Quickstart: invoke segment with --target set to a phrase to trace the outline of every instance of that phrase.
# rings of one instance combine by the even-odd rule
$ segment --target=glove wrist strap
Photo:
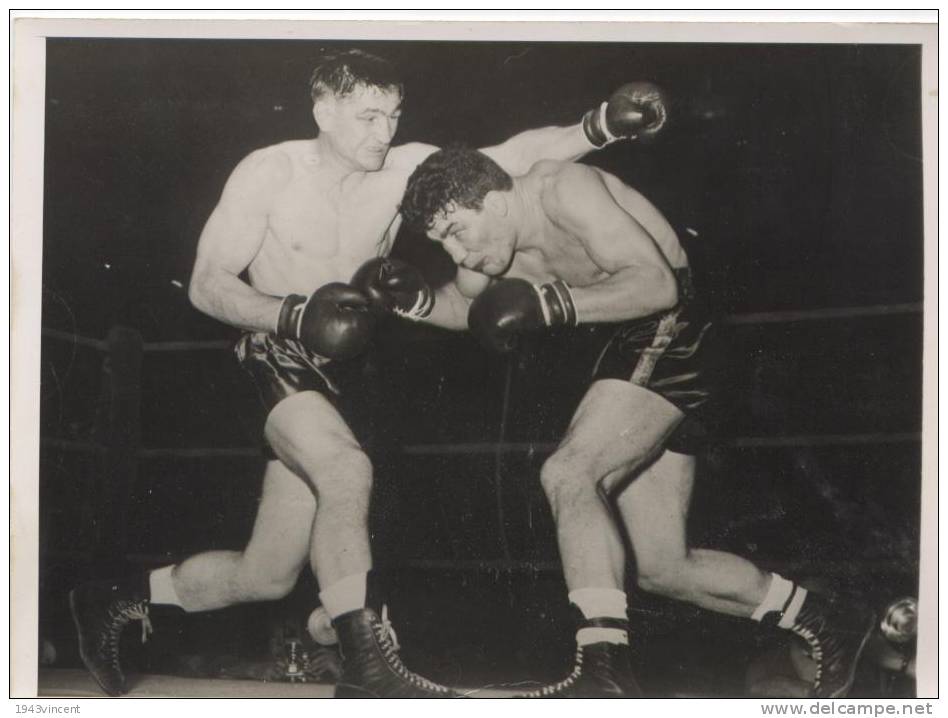
[[[560,279],[551,283],[540,285],[537,289],[541,299],[541,305],[547,326],[577,326],[579,322],[575,305],[569,285]]]
[[[608,101],[603,101],[599,107],[588,111],[583,118],[583,129],[587,139],[594,147],[601,148],[619,139],[611,133],[608,128],[605,117],[608,104]]]
[[[305,296],[294,294],[290,294],[283,299],[277,321],[275,332],[277,337],[283,339],[294,339],[299,337],[299,323],[303,308],[307,300]]]

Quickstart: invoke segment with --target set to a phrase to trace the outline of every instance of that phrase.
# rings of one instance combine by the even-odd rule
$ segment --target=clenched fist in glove
[[[468,322],[470,330],[487,347],[501,353],[508,352],[515,348],[519,334],[548,327],[563,326],[574,326],[579,323],[569,286],[561,280],[537,286],[523,279],[514,278],[500,281],[489,287],[474,299],[469,309]]]
[[[419,320],[429,316],[434,305],[434,293],[425,280],[420,270],[404,261],[392,258],[373,258],[361,266],[352,279],[352,285],[364,292],[370,299],[375,307],[393,312],[408,319]]]
[[[663,92],[658,86],[647,82],[633,82],[622,86],[614,92],[608,101],[603,102],[601,106],[587,112],[583,119],[583,126],[587,139],[596,147],[600,148],[614,141],[624,138],[639,138],[653,136],[659,132],[667,119],[666,100]]]
[[[343,283],[335,282],[319,288],[308,297],[292,294],[284,297],[275,331],[279,338],[299,341],[307,350],[332,359],[346,359],[356,356],[366,349],[372,337],[376,320],[370,309],[370,301],[362,291]]]

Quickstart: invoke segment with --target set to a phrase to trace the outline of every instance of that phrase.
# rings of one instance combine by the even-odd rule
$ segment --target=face
[[[322,133],[326,134],[338,154],[361,170],[376,171],[382,167],[397,127],[401,111],[401,98],[399,93],[361,85],[355,88],[352,93],[343,97],[331,97],[318,102],[315,112]]]
[[[490,276],[497,276],[506,272],[512,261],[514,250],[514,238],[499,215],[490,209],[486,204],[481,210],[452,206],[436,217],[428,232],[429,238],[441,244],[457,265]]]

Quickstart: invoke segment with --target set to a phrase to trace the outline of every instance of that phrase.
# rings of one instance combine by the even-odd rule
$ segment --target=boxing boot
[[[80,655],[85,665],[102,689],[112,697],[127,693],[126,678],[121,666],[120,653],[120,638],[125,627],[130,621],[137,620],[142,621],[142,642],[146,640],[152,630],[148,612],[150,600],[147,575],[130,581],[98,581],[81,584],[69,593],[69,602],[72,615],[78,634]]]
[[[387,618],[387,607],[382,606],[378,594],[378,585],[373,573],[369,573],[366,607],[343,614],[334,619],[332,623],[338,637],[343,663],[343,674],[335,688],[335,698],[458,698],[463,696],[449,688],[442,686],[408,670],[399,657],[397,638]]]
[[[600,642],[577,647],[573,671],[564,680],[516,697],[527,698],[633,698],[642,696],[641,690],[633,674],[630,645]],[[617,628],[628,632],[628,623],[625,619],[605,618],[582,619],[579,628]]]
[[[858,663],[877,623],[877,618],[873,611],[863,606],[809,592],[797,616],[789,630],[804,640],[809,648],[810,655],[817,668],[811,693],[814,698],[839,698],[847,695],[853,684]]]

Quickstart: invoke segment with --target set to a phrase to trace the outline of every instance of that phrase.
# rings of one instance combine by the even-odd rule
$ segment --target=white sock
[[[761,621],[769,612],[777,612],[782,614],[778,626],[782,628],[792,627],[808,591],[773,572],[770,585],[764,599],[751,616],[752,620]]]
[[[626,620],[627,598],[625,592],[617,589],[605,588],[584,588],[571,591],[568,595],[569,601],[578,607],[586,619],[597,618],[615,618]],[[628,635],[625,630],[613,628],[590,627],[580,629],[576,636],[577,646],[584,646],[593,643],[605,642],[619,644],[628,644]]]
[[[333,619],[345,613],[361,609],[365,606],[367,587],[367,572],[360,572],[343,578],[328,587],[319,594],[322,605]]]
[[[161,605],[171,605],[183,608],[181,601],[174,587],[172,575],[174,564],[151,571],[149,575],[150,603]]]

